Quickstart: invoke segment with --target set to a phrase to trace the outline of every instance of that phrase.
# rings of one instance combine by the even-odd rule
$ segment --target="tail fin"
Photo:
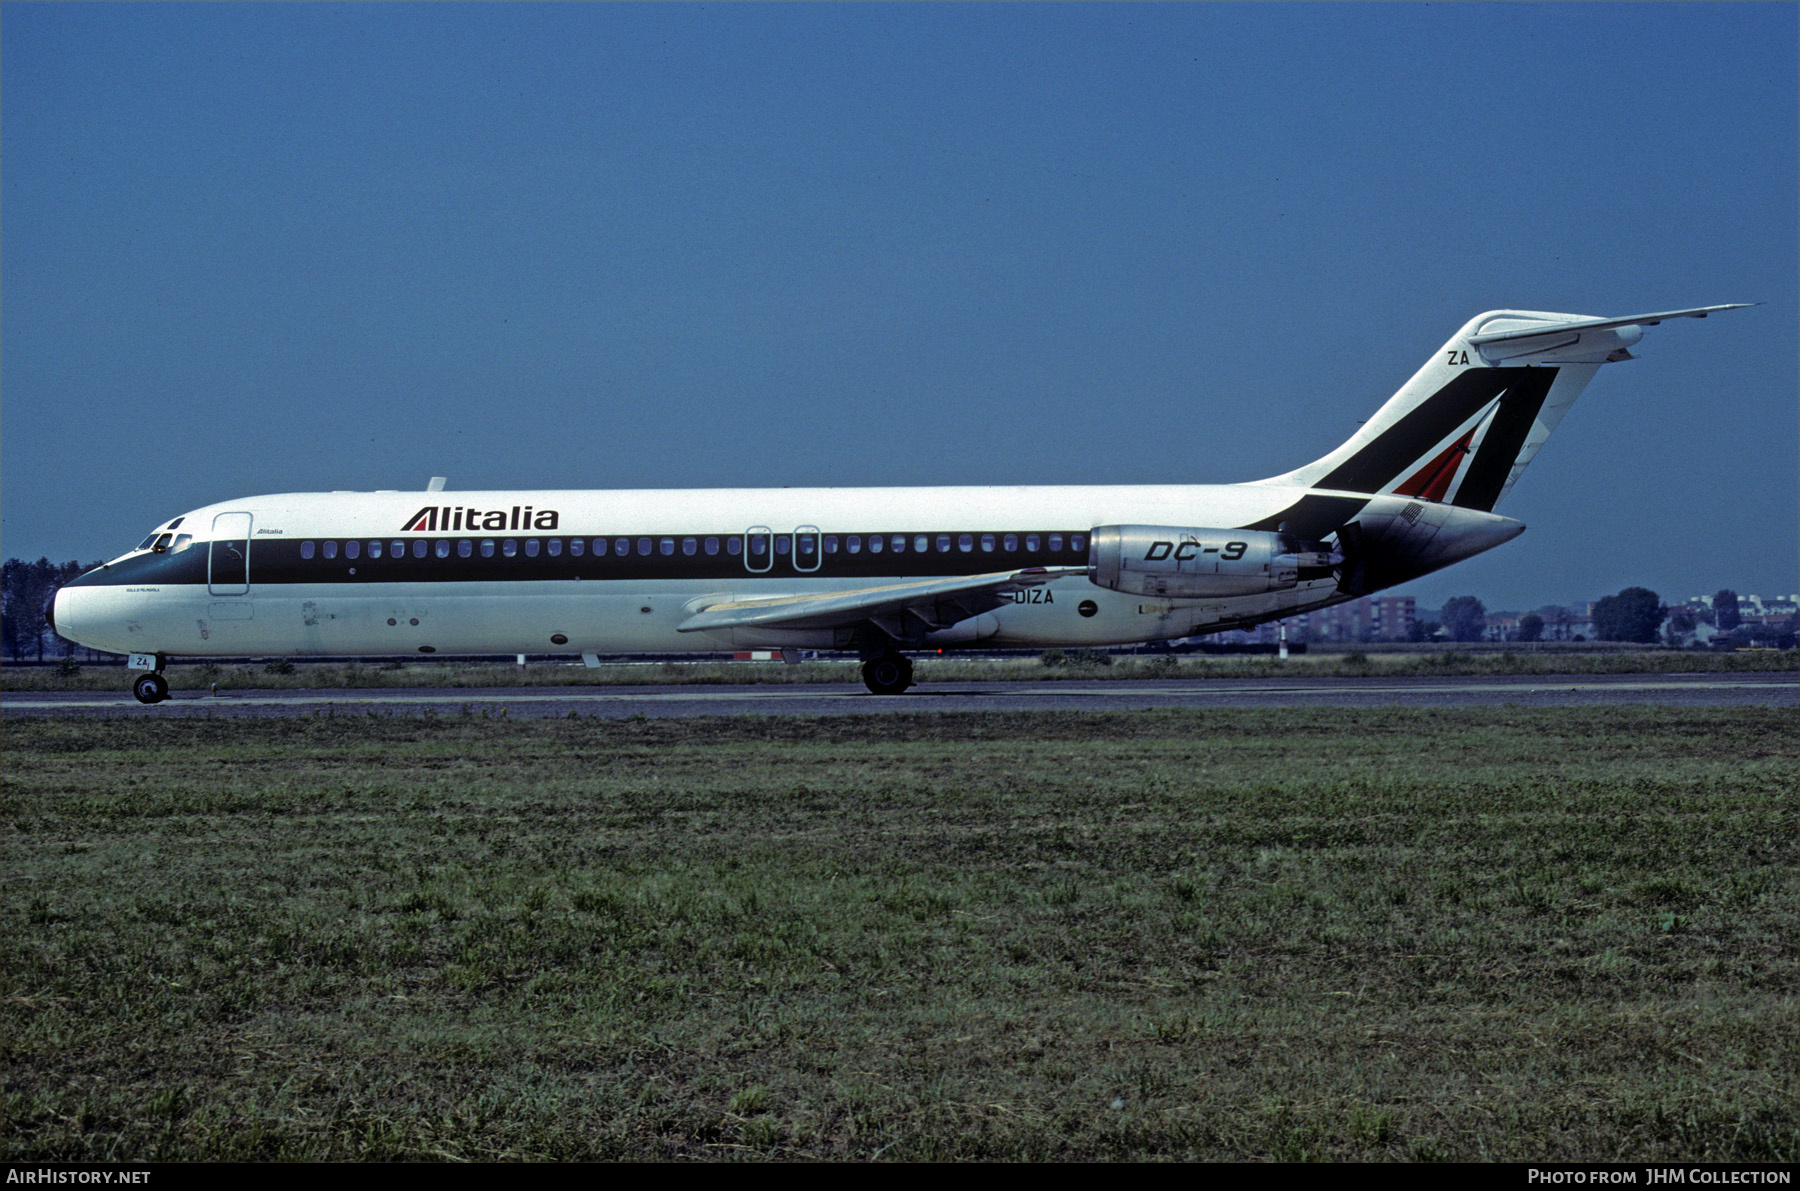
[[[1699,317],[1749,304],[1733,304],[1610,319],[1527,311],[1491,311],[1467,322],[1349,441],[1314,463],[1261,483],[1364,493],[1399,495],[1488,512],[1503,498],[1602,363],[1633,358],[1628,349],[1642,337],[1642,328],[1675,317]]]

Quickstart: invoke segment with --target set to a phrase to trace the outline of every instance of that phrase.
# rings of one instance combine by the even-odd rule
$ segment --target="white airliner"
[[[1742,307],[1734,304],[1606,319],[1507,309],[1472,318],[1343,445],[1315,462],[1271,479],[1227,485],[584,491],[447,491],[279,494],[207,505],[160,525],[135,549],[65,585],[51,607],[55,631],[94,649],[130,654],[138,700],[164,700],[168,657],[556,653],[675,653],[763,648],[856,650],[870,691],[898,695],[913,683],[906,649],[1095,646],[1192,636],[1284,618],[1408,581],[1511,540],[1525,525],[1492,512],[1602,363],[1627,359],[1646,325]]]

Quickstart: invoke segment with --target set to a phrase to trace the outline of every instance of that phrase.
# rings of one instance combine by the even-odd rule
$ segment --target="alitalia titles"
[[[559,512],[552,509],[536,509],[529,505],[496,510],[488,510],[459,506],[425,506],[402,526],[402,532],[421,532],[430,533],[451,532],[555,530],[559,528]]]

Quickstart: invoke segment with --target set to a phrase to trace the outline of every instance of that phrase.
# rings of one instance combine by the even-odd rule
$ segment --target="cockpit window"
[[[171,553],[178,553],[188,548],[191,544],[193,540],[193,535],[184,533],[176,536],[174,542],[169,548]]]
[[[156,537],[152,550],[157,553],[162,553],[167,552],[171,541],[174,536],[170,533],[165,532]]]
[[[179,528],[185,517],[177,517],[166,526],[167,531],[173,531]]]
[[[153,531],[135,548],[139,551],[149,549],[155,541],[158,535],[157,531]]]

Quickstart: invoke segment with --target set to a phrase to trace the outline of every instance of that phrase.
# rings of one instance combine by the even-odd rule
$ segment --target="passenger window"
[[[473,542],[468,539],[459,539],[457,545],[457,553],[460,558],[470,558],[473,554]]]
[[[961,552],[972,552],[974,545],[973,535],[969,534],[961,534],[958,539],[958,547]],[[989,548],[991,549],[991,539]]]
[[[777,535],[775,539],[775,550],[778,555],[788,555],[790,548],[790,539],[788,535]]]
[[[641,556],[649,556],[652,552],[652,539],[648,537],[640,537],[637,542],[637,553]]]
[[[615,539],[614,546],[614,553],[621,558],[630,555],[630,544],[628,539],[624,538]]]
[[[597,557],[606,555],[608,551],[608,541],[603,538],[595,538],[592,543],[592,548],[593,552]]]
[[[517,551],[517,541],[509,538],[502,541],[502,553],[504,557],[509,558],[516,557]]]
[[[871,535],[869,542],[869,549],[871,553],[880,553],[884,549],[885,543],[885,539],[880,535]]]
[[[300,551],[302,559],[309,560],[313,558],[315,554],[315,543],[311,541],[302,541]]]
[[[525,543],[525,553],[527,557],[537,557],[540,550],[540,542],[536,539],[528,539]]]
[[[851,535],[847,537],[845,545],[847,553],[854,554],[860,553],[861,549],[861,539],[859,535]]]
[[[685,537],[682,541],[682,551],[685,556],[692,556],[696,554],[698,550],[698,543],[696,538],[690,537]]]
[[[984,552],[992,552],[995,548],[995,536],[992,534],[984,534],[981,538],[981,547]]]
[[[549,539],[546,544],[548,554],[552,557],[561,557],[563,544],[562,539]]]
[[[1052,534],[1049,538],[1049,550],[1052,552],[1061,552],[1063,541],[1061,534]]]
[[[361,552],[361,542],[354,540],[345,541],[344,549],[345,557],[349,559],[357,559]]]
[[[939,534],[936,539],[937,552],[944,553],[950,552],[950,536],[946,534]]]
[[[1036,553],[1040,547],[1040,539],[1038,534],[1028,534],[1026,538],[1026,551],[1032,553]]]
[[[660,553],[665,556],[673,555],[675,547],[674,539],[665,537],[661,539],[659,543]]]
[[[1016,552],[1018,547],[1018,539],[1016,534],[1007,534],[1003,536],[1002,545],[1003,549],[1007,552]]]
[[[424,539],[417,539],[412,542],[412,548],[411,552],[413,557],[418,559],[422,559],[426,557],[428,549],[428,542]]]
[[[326,541],[323,545],[323,557],[328,560],[336,558],[338,553],[338,543],[335,541]]]
[[[929,549],[929,540],[927,535],[916,535],[913,541],[913,548],[915,552],[923,553]]]
[[[759,558],[767,553],[769,548],[768,543],[769,539],[767,534],[749,534],[748,539],[748,550],[750,555]]]
[[[491,539],[483,539],[480,545],[480,552],[482,557],[487,558],[493,557],[495,550],[495,542]]]
[[[710,536],[705,539],[705,553],[710,556],[719,554],[719,539],[715,536]]]
[[[379,540],[373,540],[369,543],[368,550],[368,554],[371,559],[378,559],[382,557],[383,551],[383,543]]]
[[[394,540],[391,542],[390,557],[397,560],[403,557],[405,553],[405,542],[402,540]]]
[[[441,539],[436,541],[435,546],[435,553],[437,558],[442,559],[447,559],[450,555],[450,541]]]
[[[579,557],[583,556],[585,548],[585,542],[580,539],[572,539],[569,543],[569,552],[572,557]]]
[[[725,539],[725,546],[727,554],[734,557],[740,554],[742,547],[742,542],[740,538],[736,536],[732,536]]]
[[[824,552],[827,554],[837,554],[839,545],[837,536],[833,535],[826,535],[823,540],[824,546]]]
[[[1078,552],[1085,550],[1085,535],[1077,534],[1070,536],[1070,550]]]

